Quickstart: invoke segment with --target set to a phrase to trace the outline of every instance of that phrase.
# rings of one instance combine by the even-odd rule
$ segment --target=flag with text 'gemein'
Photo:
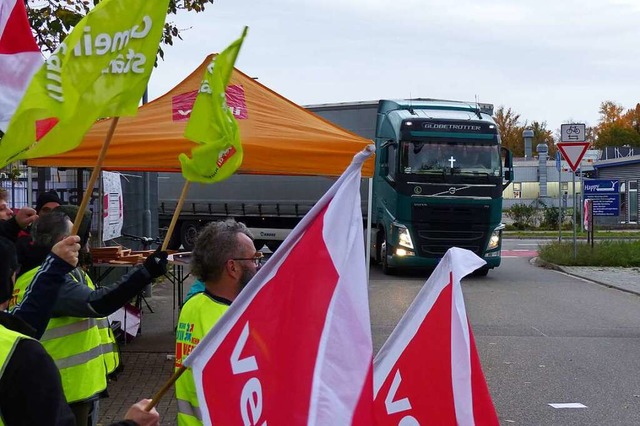
[[[33,77],[21,102],[11,120],[5,135],[0,142],[0,167],[16,160],[54,155],[73,149],[79,144],[85,134],[98,118],[131,115],[135,115],[155,62],[168,7],[168,0],[103,0],[88,13],[58,47]]]
[[[5,131],[13,114],[22,98],[33,75],[43,63],[43,58],[39,48],[33,36],[27,17],[24,1],[20,0],[0,0],[0,127],[0,131]]]
[[[469,250],[453,247],[447,252],[374,360],[374,407],[375,425],[462,425],[467,426],[480,425],[499,426],[499,421],[482,370],[473,335],[467,318],[460,280],[486,263]]]
[[[211,183],[223,180],[232,175],[242,165],[243,153],[240,138],[239,127],[233,113],[227,104],[225,90],[229,82],[234,65],[248,29],[246,26],[241,36],[227,47],[223,52],[215,56],[207,68],[184,133],[185,137],[201,144],[197,147],[192,149],[192,159],[183,153],[179,157],[184,178],[189,181],[205,183]]]
[[[184,365],[192,368],[204,424],[235,425],[247,424],[298,425],[370,425],[372,412],[372,345],[360,194],[361,166],[372,150],[356,154],[347,170],[304,218],[242,292],[225,314],[185,360]]]

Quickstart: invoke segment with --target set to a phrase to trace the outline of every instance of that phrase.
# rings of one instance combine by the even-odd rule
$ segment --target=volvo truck
[[[376,165],[373,179],[371,255],[387,274],[399,269],[417,267],[434,267],[449,248],[455,246],[471,250],[488,263],[475,274],[484,276],[492,268],[499,266],[502,237],[502,192],[513,179],[513,162],[511,152],[501,146],[499,131],[492,117],[493,106],[485,104],[429,99],[410,99],[311,105],[306,108],[329,121],[375,142],[376,148]],[[329,187],[334,179],[323,177],[262,176],[236,175],[220,184],[192,187],[172,240],[175,244],[190,249],[199,228],[208,221],[230,217],[245,222],[253,231],[258,245],[265,244],[274,249]],[[159,176],[160,223],[166,225],[171,219],[183,182],[180,176],[167,174]],[[367,182],[362,181],[362,207],[365,220],[367,213]]]

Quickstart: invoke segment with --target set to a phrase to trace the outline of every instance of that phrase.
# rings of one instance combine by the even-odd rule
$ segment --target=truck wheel
[[[198,227],[196,222],[186,221],[182,223],[180,231],[180,237],[182,246],[185,251],[189,251],[193,250],[198,233]]]
[[[488,273],[490,268],[489,268],[485,266],[476,270],[471,274],[474,276],[479,277],[483,277],[487,276]]]
[[[389,266],[388,262],[387,251],[388,244],[387,243],[386,237],[384,237],[384,239],[380,247],[380,252],[382,268],[382,272],[386,275],[392,275],[395,273],[395,269]]]
[[[380,230],[377,232],[376,239],[374,257],[374,261],[379,264],[382,262],[381,249],[383,242],[383,240],[384,230]]]

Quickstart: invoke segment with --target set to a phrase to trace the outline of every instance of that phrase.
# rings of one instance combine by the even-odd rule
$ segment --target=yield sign
[[[560,151],[572,170],[575,172],[579,166],[584,156],[587,151],[590,144],[589,142],[558,142],[557,146]]]

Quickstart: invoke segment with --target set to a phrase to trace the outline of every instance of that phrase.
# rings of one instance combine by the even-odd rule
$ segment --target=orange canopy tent
[[[244,154],[243,164],[237,173],[254,174],[305,175],[340,176],[350,163],[354,155],[373,142],[336,126],[288,100],[234,68],[227,91],[227,101],[239,124]],[[209,55],[200,66],[178,85],[161,97],[140,107],[136,117],[122,117],[119,121],[103,164],[104,169],[126,171],[161,171],[180,172],[179,153],[191,154],[191,150],[197,144],[184,138],[183,133],[204,72],[213,55]],[[59,155],[28,160],[29,166],[62,167],[94,167],[100,150],[111,123],[111,119],[106,119],[95,124],[77,148]],[[372,176],[373,162],[370,158],[363,166],[363,176]]]

